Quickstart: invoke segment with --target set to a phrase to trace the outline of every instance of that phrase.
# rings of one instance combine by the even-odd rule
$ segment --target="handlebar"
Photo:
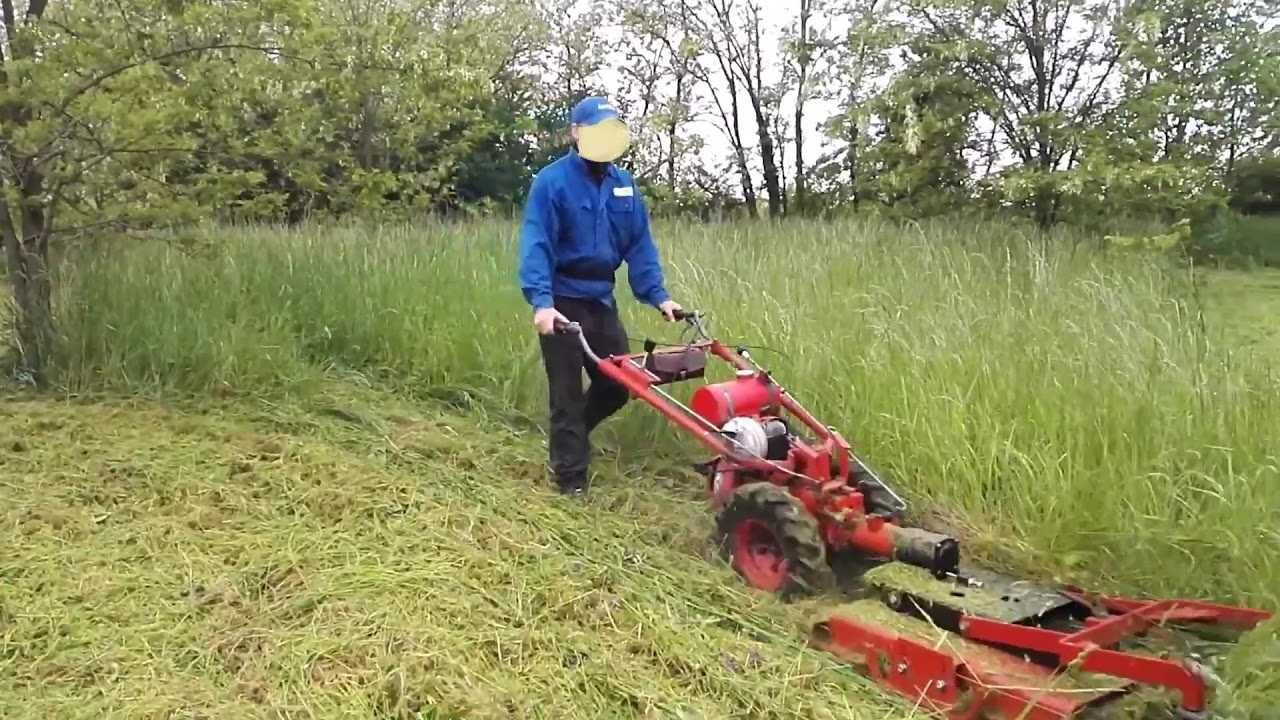
[[[585,353],[595,362],[599,362],[599,359],[589,345],[579,323],[558,318],[553,322],[553,332],[557,335],[577,335]],[[673,311],[673,318],[677,321],[683,321],[688,323],[702,339],[706,340],[710,339],[701,323],[702,315],[699,311],[681,310]]]
[[[554,322],[553,330],[558,334],[575,334],[581,332],[581,327],[578,323],[557,318]],[[673,316],[676,321],[684,321],[696,326],[702,318],[702,313],[695,310],[691,311],[682,309],[673,311]]]

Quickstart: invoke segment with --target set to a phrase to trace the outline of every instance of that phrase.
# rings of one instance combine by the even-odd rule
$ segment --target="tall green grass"
[[[852,440],[857,451],[897,481],[921,511],[957,528],[984,559],[1115,590],[1187,594],[1277,606],[1280,600],[1280,384],[1266,359],[1232,351],[1197,311],[1193,285],[1182,271],[1142,256],[1098,256],[1076,237],[1038,238],[1012,227],[941,223],[900,227],[864,221],[835,224],[660,226],[658,231],[672,290],[679,299],[710,313],[718,335],[762,348],[754,352],[808,406]],[[303,392],[323,374],[336,372],[425,390],[464,389],[538,418],[545,399],[541,362],[515,279],[515,228],[505,222],[399,228],[216,231],[182,242],[140,244],[82,256],[62,269],[59,304],[65,337],[60,374],[70,389],[109,387],[241,393]],[[633,405],[604,432],[626,457],[689,446],[652,413]],[[624,284],[617,293],[633,336],[672,339],[678,331],[632,301]]]

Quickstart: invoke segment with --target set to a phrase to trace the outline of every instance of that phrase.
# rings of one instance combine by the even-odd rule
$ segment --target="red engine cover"
[[[767,410],[774,409],[779,399],[776,385],[756,375],[752,374],[738,377],[731,381],[700,386],[692,395],[690,406],[694,412],[718,427],[723,426],[730,418],[738,416],[756,416]]]

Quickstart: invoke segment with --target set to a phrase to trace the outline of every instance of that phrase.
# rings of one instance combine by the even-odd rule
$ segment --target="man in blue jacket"
[[[667,294],[657,249],[652,238],[646,206],[630,174],[612,164],[625,150],[630,138],[616,110],[602,97],[586,97],[569,114],[573,146],[568,153],[542,169],[532,181],[520,235],[519,279],[525,299],[532,306],[549,385],[550,423],[549,456],[559,490],[575,496],[586,491],[590,453],[589,433],[601,422],[619,410],[628,401],[629,391],[600,374],[585,358],[577,337],[554,333],[557,320],[577,322],[592,349],[601,356],[630,352],[627,337],[613,296],[616,270],[626,262],[630,287],[638,300],[659,309],[670,321],[681,308]],[[582,374],[585,365],[591,382],[584,393]]]

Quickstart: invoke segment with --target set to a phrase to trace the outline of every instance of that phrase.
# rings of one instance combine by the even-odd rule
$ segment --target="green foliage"
[[[57,219],[50,230],[65,234],[77,227],[167,225],[216,216],[239,220],[298,220],[309,213],[415,214],[482,197],[513,199],[531,171],[512,167],[531,163],[519,134],[531,128],[517,96],[525,72],[517,61],[518,43],[539,18],[510,3],[472,3],[464,14],[448,3],[374,1],[357,4],[334,2],[171,3],[154,0],[52,3],[44,16],[23,30],[32,52],[8,58],[2,100],[24,107],[24,121],[4,125],[3,153],[40,169],[47,193],[22,202],[42,202]],[[22,187],[22,178],[12,177],[4,186]],[[2,173],[23,162],[3,164]]]
[[[1275,140],[1277,47],[1274,31],[1264,31],[1270,11],[1257,0],[1217,0],[1209,5],[1178,0],[1145,0],[1122,7],[1100,0],[1075,0],[1042,8],[979,0],[911,0],[901,10],[909,31],[897,43],[929,61],[910,63],[887,82],[891,98],[898,88],[947,82],[964,88],[970,101],[935,107],[933,136],[925,112],[898,101],[873,111],[861,110],[868,121],[915,130],[898,136],[897,144],[916,147],[920,163],[899,168],[891,163],[861,177],[863,186],[895,188],[938,187],[939,182],[921,182],[961,148],[969,155],[956,169],[964,185],[973,182],[994,204],[1023,209],[1044,227],[1062,219],[1093,224],[1100,215],[1148,213],[1169,220],[1198,213],[1219,194],[1223,168]],[[875,153],[858,148],[859,161]]]
[[[501,98],[494,98],[493,74],[504,62],[519,16],[507,17],[481,6],[458,18],[428,4],[407,7],[388,2],[363,5],[359,11],[343,3],[316,6],[310,31],[296,29],[292,54],[308,59],[302,63],[259,58],[253,63],[238,63],[233,72],[216,72],[204,82],[209,105],[230,97],[250,111],[246,113],[227,108],[217,112],[217,132],[204,132],[204,151],[193,158],[191,173],[207,172],[199,157],[226,157],[240,173],[252,173],[256,183],[239,194],[230,209],[233,218],[258,220],[299,219],[308,213],[418,215],[452,202],[458,182],[494,174],[485,163],[520,159],[506,145],[522,125]],[[495,182],[489,197],[510,199],[511,189]],[[478,154],[474,166],[464,170],[474,153]],[[223,176],[223,167],[213,167],[214,176]],[[463,201],[478,199],[473,191]]]
[[[881,126],[870,146],[858,159],[864,172],[857,194],[859,198],[874,200],[906,216],[931,216],[955,210],[968,200],[969,168],[963,153],[968,146],[978,108],[978,93],[970,79],[942,72],[938,59],[926,52],[870,105],[870,111],[880,119]]]
[[[1230,204],[1233,209],[1246,214],[1255,213],[1280,213],[1280,153],[1267,156],[1258,156],[1240,160],[1228,175],[1226,180],[1230,195]]]
[[[1119,10],[1107,0],[1072,0],[1035,12],[995,0],[913,0],[892,10],[875,0],[843,3],[805,2],[809,31],[786,27],[777,68],[751,31],[739,38],[733,22],[758,19],[750,7],[690,3],[645,9],[612,2],[411,0],[226,2],[154,0],[53,1],[5,21],[0,92],[0,224],[17,306],[15,340],[34,371],[52,334],[45,260],[51,244],[137,228],[180,227],[204,221],[298,223],[310,217],[368,217],[404,221],[435,214],[509,212],[516,210],[534,172],[565,148],[565,109],[587,92],[615,95],[635,124],[636,150],[624,161],[652,194],[655,213],[710,218],[747,207],[762,169],[772,211],[785,212],[783,184],[804,177],[798,215],[868,204],[897,217],[921,217],[970,209],[1019,209],[1045,228],[1065,218],[1099,235],[1110,218],[1147,216],[1163,224],[1203,215],[1228,193],[1238,211],[1274,207],[1270,161],[1280,140],[1280,47],[1268,6],[1258,0],[1143,0]],[[716,160],[691,129],[709,116],[718,119],[736,152]],[[800,135],[821,126],[838,147],[808,159],[794,147]],[[837,113],[823,122],[812,115],[818,99],[837,102]],[[622,34],[616,54],[602,38],[605,26]],[[1206,258],[1230,255],[1215,240],[1203,243]],[[1247,255],[1266,254],[1265,243],[1250,241]]]
[[[1141,251],[1188,259],[1200,264],[1215,267],[1280,266],[1280,218],[1273,216],[1245,216],[1234,212],[1221,202],[1207,203],[1165,228],[1159,229],[1146,228],[1143,232],[1115,233],[1103,236],[1103,246],[1125,251]]]
[[[669,186],[683,213],[694,202],[725,206],[737,168],[706,167],[698,138],[685,130],[694,118],[714,111],[694,7],[637,8],[606,3],[414,2],[173,2],[165,0],[54,2],[39,19],[15,22],[0,97],[11,116],[2,129],[6,199],[12,205],[47,205],[53,235],[91,234],[101,227],[172,225],[209,218],[295,222],[313,214],[413,216],[463,206],[510,208],[519,202],[533,172],[563,148],[564,109],[587,91],[614,94],[635,120],[637,145],[627,163],[647,182]],[[914,0],[892,15],[878,2],[812,3],[812,37],[802,44],[788,28],[780,84],[761,89],[771,109],[798,81],[791,60],[806,60],[805,97],[837,100],[836,116],[812,119],[843,147],[808,162],[807,193],[815,204],[871,199],[913,216],[948,211],[982,185],[999,205],[1023,207],[1042,220],[1092,218],[1103,212],[1187,214],[1187,200],[1216,183],[1227,155],[1244,192],[1254,157],[1274,147],[1280,55],[1258,0],[1216,0],[1208,6],[1176,0],[1144,0],[1116,16],[1097,0],[1077,0],[1058,6],[1032,30],[1039,44],[1021,42],[1017,11],[986,0]],[[614,22],[625,41],[611,56],[594,30]],[[40,172],[39,190],[19,198],[18,166]],[[1035,47],[1060,48],[1041,73]],[[1078,22],[1097,26],[1087,38],[1061,30]],[[622,77],[617,88],[600,85],[606,69]],[[999,172],[996,156],[1012,154],[1016,165]],[[1122,79],[1116,95],[1106,80],[1113,71]],[[899,71],[888,60],[896,54],[909,60]]]
[[[1176,223],[1168,232],[1154,235],[1144,236],[1110,235],[1104,237],[1104,243],[1109,247],[1125,250],[1153,252],[1165,254],[1180,254],[1185,253],[1191,241],[1192,233],[1190,220],[1184,219]]]
[[[1129,134],[1149,144],[1152,159],[1191,160],[1202,165],[1220,167],[1223,161],[1253,151],[1267,140],[1266,116],[1275,109],[1274,100],[1264,88],[1265,76],[1274,70],[1276,48],[1269,47],[1262,29],[1272,8],[1260,0],[1214,0],[1194,3],[1183,0],[1142,0],[1127,7],[1128,21],[1119,28],[1126,52],[1122,59],[1126,89],[1119,110]]]
[[[0,102],[9,104],[17,121],[5,123],[0,150],[9,161],[0,165],[0,182],[9,189],[11,205],[37,208],[49,221],[45,233],[83,227],[180,222],[199,217],[199,196],[241,183],[246,177],[222,177],[184,192],[174,192],[167,176],[175,161],[196,151],[199,131],[212,129],[207,102],[211,76],[232,66],[214,61],[218,58],[281,58],[276,30],[305,23],[304,3],[276,0],[270,2],[186,3],[179,5],[153,0],[134,0],[128,3],[104,2],[52,3],[42,18],[32,20],[18,32],[26,52],[14,52],[5,62],[6,81],[0,89]],[[43,191],[30,193],[33,182]]]
[[[1244,216],[1234,212],[1222,205],[1217,205],[1198,215],[1194,220],[1193,241],[1190,249],[1191,255],[1202,262],[1232,266],[1251,265],[1280,266],[1280,217],[1266,215]]]

